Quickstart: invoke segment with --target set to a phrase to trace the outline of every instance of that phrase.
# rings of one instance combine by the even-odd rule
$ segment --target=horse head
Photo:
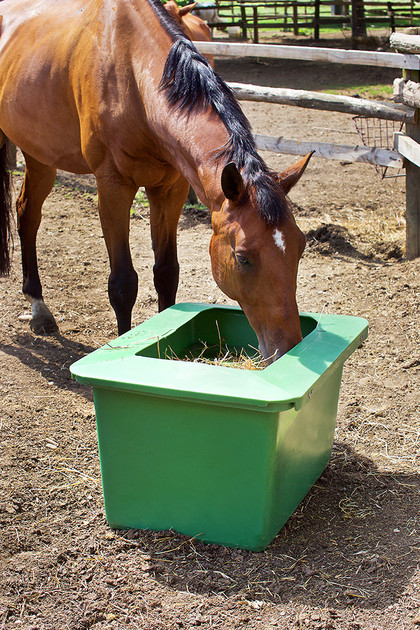
[[[211,41],[211,36],[210,29],[205,21],[199,17],[191,13],[197,3],[196,2],[182,7],[179,7],[174,0],[170,0],[164,4],[165,8],[185,34],[193,41]]]
[[[213,212],[212,219],[213,234],[210,245],[210,252],[213,276],[220,289],[232,299],[237,301],[245,313],[258,338],[260,352],[270,363],[281,356],[302,340],[296,297],[296,288],[298,265],[305,246],[305,236],[298,227],[285,197],[302,175],[310,158],[310,154],[277,176],[273,176],[273,184],[285,205],[285,213],[274,222],[261,215],[256,200],[255,190],[249,190],[240,171],[233,162],[223,168],[221,180],[222,189],[225,199],[219,211]]]

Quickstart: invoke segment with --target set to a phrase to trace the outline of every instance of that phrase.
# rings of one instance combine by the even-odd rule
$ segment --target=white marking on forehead
[[[276,244],[283,253],[285,253],[285,243],[283,234],[277,227],[274,231],[273,235],[275,244]]]

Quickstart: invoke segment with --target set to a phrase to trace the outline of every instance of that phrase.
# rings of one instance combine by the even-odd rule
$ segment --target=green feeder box
[[[322,473],[331,455],[343,363],[367,336],[368,322],[361,318],[337,315],[302,313],[300,317],[303,340],[285,355],[263,370],[246,370],[191,361],[168,360],[168,355],[178,357],[226,346],[253,354],[258,341],[243,312],[239,307],[185,303],[173,306],[73,364],[70,369],[74,378],[93,387],[106,517],[110,527],[175,531],[208,542],[254,550],[266,548]]]

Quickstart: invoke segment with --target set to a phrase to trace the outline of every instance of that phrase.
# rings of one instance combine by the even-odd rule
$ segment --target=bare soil
[[[372,166],[312,159],[305,176],[291,194],[297,220],[309,239],[300,267],[298,295],[300,310],[358,315],[370,320],[369,340],[345,363],[333,455],[323,475],[265,552],[257,553],[205,544],[173,532],[112,531],[105,521],[91,389],[70,380],[70,364],[116,336],[115,318],[107,300],[108,261],[97,215],[94,179],[61,173],[47,202],[39,237],[40,270],[46,301],[58,319],[60,335],[45,337],[33,335],[26,320],[28,306],[20,292],[21,277],[19,248],[16,242],[11,276],[0,280],[0,389],[1,463],[0,492],[0,629],[51,630],[107,630],[203,628],[355,630],[410,629],[420,625],[419,532],[419,288],[420,260],[404,260],[405,178],[381,180]],[[219,59],[217,69],[226,80],[317,89],[338,81],[347,95],[365,83],[393,81],[394,71],[306,63]],[[243,106],[256,132],[293,138],[360,144],[351,116],[247,102]],[[211,229],[206,211],[187,210],[178,227],[181,279],[178,301],[227,302],[211,278],[208,250]],[[147,208],[137,206],[131,225],[132,252],[140,283],[133,324],[140,323],[158,311],[152,280],[152,261]],[[271,166],[281,169],[293,161],[290,156],[264,155]],[[14,179],[17,192],[23,176],[18,169]]]

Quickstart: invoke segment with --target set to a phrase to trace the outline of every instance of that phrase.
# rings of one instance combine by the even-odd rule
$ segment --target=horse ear
[[[178,14],[178,8],[176,4],[173,0],[169,0],[169,1],[165,3],[164,7],[172,17],[176,20],[177,20]]]
[[[287,195],[291,189],[298,181],[302,175],[305,170],[308,163],[314,151],[313,151],[293,165],[278,175],[282,188]]]
[[[223,192],[226,198],[232,201],[237,201],[242,194],[244,187],[243,180],[241,175],[234,162],[230,162],[224,167],[221,178],[221,184]]]
[[[184,16],[193,10],[197,4],[197,2],[194,2],[194,3],[187,5],[184,6],[179,8],[179,14],[182,18]]]

